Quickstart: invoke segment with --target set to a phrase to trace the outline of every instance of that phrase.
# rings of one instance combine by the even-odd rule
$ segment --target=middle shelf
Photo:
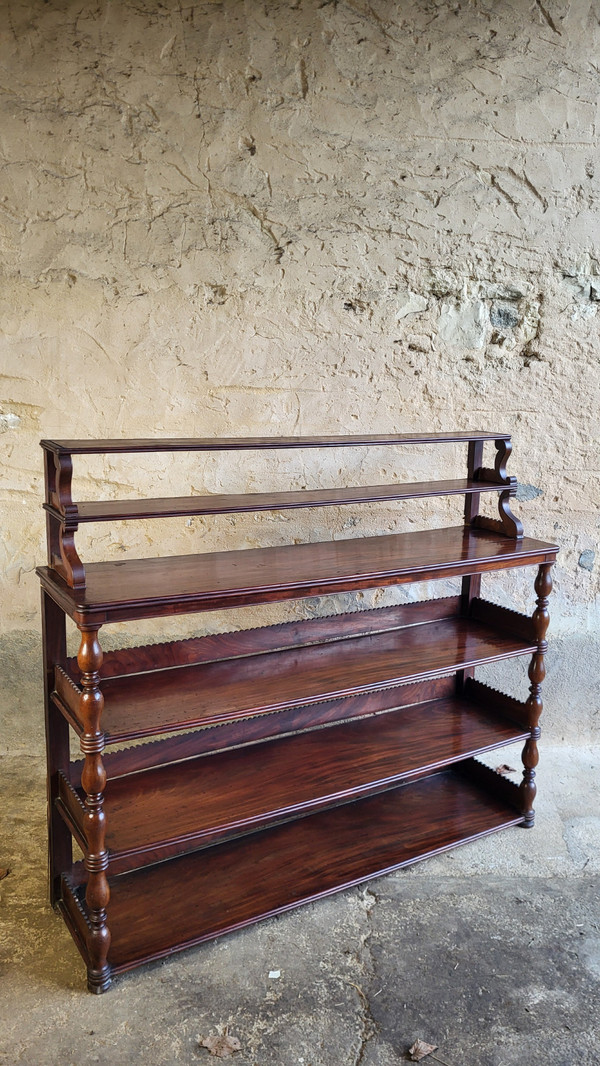
[[[343,615],[327,619],[328,636],[325,642],[314,643],[320,622],[295,623],[204,638],[209,644],[211,658],[207,662],[202,638],[193,642],[199,662],[107,677],[101,684],[104,697],[103,728],[110,744],[259,715],[288,708],[384,689],[515,656],[534,653],[536,646],[529,618],[482,600],[473,601],[469,618],[459,616],[460,598],[450,598]],[[84,729],[80,713],[81,690],[77,671],[71,660],[68,673],[60,667],[56,667],[54,700],[80,736]],[[303,644],[292,646],[299,633],[304,632]],[[130,653],[124,653],[124,663],[131,663]],[[112,654],[118,670],[119,654]]]
[[[344,505],[371,502],[385,502],[452,495],[467,495],[506,491],[507,483],[500,480],[492,481],[465,478],[450,480],[391,484],[383,485],[341,487],[233,494],[211,494],[149,499],[86,501],[76,503],[68,514],[71,525],[86,523],[136,519],[269,511]],[[65,520],[64,514],[52,505],[46,503],[43,508],[60,522]]]
[[[252,746],[251,760],[246,746],[132,773],[108,782],[105,799],[107,822],[106,844],[110,852],[111,871],[115,874],[234,837],[317,810],[323,810],[362,796],[373,795],[399,783],[505,744],[527,739],[529,730],[485,705],[491,691],[484,686],[473,684],[474,699],[452,696],[428,700],[356,720]],[[85,845],[83,789],[77,776],[70,784],[62,774],[59,783],[59,808],[81,844]],[[418,686],[412,686],[415,700],[419,694]]]
[[[155,736],[161,739],[106,753],[106,839],[113,874],[120,874],[377,793],[506,744],[526,739],[530,730],[526,706],[458,672],[501,659],[530,654],[536,649],[531,619],[479,598],[472,599],[465,618],[459,595],[174,642],[107,653],[103,667],[104,725],[110,746]],[[82,848],[86,849],[86,814],[81,779],[82,761],[59,773],[57,808]],[[53,701],[81,735],[81,682],[76,659],[56,667]]]

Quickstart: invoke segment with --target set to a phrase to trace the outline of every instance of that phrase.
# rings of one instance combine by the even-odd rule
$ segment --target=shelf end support
[[[72,472],[72,458],[70,454],[57,453],[45,448],[44,455],[45,483],[45,499],[48,565],[63,577],[71,588],[80,589],[85,588],[86,578],[84,566],[77,552],[74,539],[78,526],[78,512],[77,505],[73,503],[71,492]]]
[[[535,582],[535,589],[537,594],[536,607],[532,619],[537,648],[532,657],[528,671],[530,682],[530,694],[526,703],[526,712],[531,731],[522,752],[523,778],[520,788],[521,803],[524,819],[523,828],[532,828],[535,821],[535,812],[533,806],[537,792],[535,781],[535,770],[539,761],[538,743],[541,733],[539,721],[543,708],[541,689],[545,674],[544,657],[548,646],[545,638],[549,624],[548,599],[552,589],[551,564],[540,564]]]
[[[490,519],[484,516],[477,515],[474,519],[472,524],[477,528],[487,529],[515,539],[522,539],[524,532],[522,522],[511,512],[510,501],[516,494],[518,486],[517,479],[507,474],[506,465],[512,451],[511,440],[499,439],[495,441],[496,453],[494,468],[480,468],[476,475],[482,480],[487,480],[506,487],[500,494],[498,502],[499,520]]]
[[[106,873],[108,866],[108,852],[105,846],[106,818],[104,810],[104,791],[106,783],[106,774],[102,758],[105,740],[101,727],[101,722],[104,700],[100,687],[100,672],[103,658],[97,628],[85,629],[81,628],[81,643],[77,659],[81,675],[80,715],[85,727],[79,743],[85,758],[81,781],[85,794],[84,830],[87,843],[84,863],[88,876],[86,900],[89,931],[86,942],[88,959],[88,989],[97,995],[107,990],[111,982],[111,970],[107,960],[111,937],[107,922],[107,909],[110,898],[110,890]]]

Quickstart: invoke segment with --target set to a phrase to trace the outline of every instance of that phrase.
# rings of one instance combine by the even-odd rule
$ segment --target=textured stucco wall
[[[3,0],[0,199],[2,286],[0,434],[3,457],[2,630],[10,636],[38,629],[38,589],[33,567],[44,560],[40,437],[261,434],[490,427],[513,432],[515,451],[510,469],[528,486],[521,510],[527,532],[562,544],[552,611],[556,651],[554,728],[565,733],[591,730],[597,718],[598,458],[600,257],[599,8],[588,0],[432,2],[176,3],[171,0],[24,3]],[[341,467],[348,480],[426,477],[461,467],[423,449],[412,455],[286,455],[273,459],[100,460],[78,465],[82,497],[259,489],[271,485],[333,484]],[[369,510],[176,522],[94,528],[78,539],[87,558],[160,553],[165,543],[179,551],[287,541],[407,527],[409,515],[446,521],[451,504]],[[516,573],[492,589],[503,601],[531,607],[530,586]],[[564,710],[576,680],[579,707]],[[243,624],[272,616],[259,610]]]

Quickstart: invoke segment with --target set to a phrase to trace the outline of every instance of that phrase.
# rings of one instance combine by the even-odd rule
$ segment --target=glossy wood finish
[[[459,690],[465,698],[471,700],[478,705],[484,706],[488,712],[498,715],[528,730],[530,729],[528,709],[525,703],[498,690],[472,677],[465,679],[464,685],[459,685]]]
[[[78,713],[82,726],[80,733],[80,745],[85,758],[81,778],[83,801],[82,823],[86,842],[84,865],[87,873],[86,902],[90,927],[86,942],[88,956],[90,963],[88,970],[88,989],[97,994],[106,990],[110,983],[110,970],[106,959],[111,937],[107,924],[107,910],[110,893],[106,871],[108,867],[108,852],[105,846],[106,821],[103,795],[106,779],[102,758],[104,736],[100,727],[104,703],[104,699],[99,684],[102,653],[96,630],[82,631],[78,662],[81,680]]]
[[[473,494],[478,502],[482,491],[501,491],[498,504],[500,520],[492,520],[475,515],[468,524],[519,539],[523,536],[523,527],[510,511],[510,497],[516,493],[516,479],[506,474],[506,463],[512,448],[509,436],[475,433],[441,434],[422,434],[346,437],[191,439],[167,439],[160,441],[41,441],[45,459],[45,506],[47,517],[48,565],[64,579],[69,587],[80,590],[86,587],[86,571],[76,549],[74,538],[80,522],[268,510],[405,499],[436,495]],[[373,486],[361,489],[356,487],[294,492],[251,494],[185,499],[174,497],[148,501],[107,501],[74,503],[71,492],[73,454],[88,454],[175,451],[203,451],[321,447],[417,443],[468,443],[468,480],[430,482],[401,486]],[[494,469],[484,469],[481,464],[483,442],[492,438],[497,451]]]
[[[340,437],[44,442],[49,564],[38,569],[43,589],[51,891],[87,964],[89,989],[102,993],[118,972],[509,825],[532,824],[550,572],[557,548],[526,538],[509,505],[517,483],[505,470],[511,447],[508,434],[475,433]],[[71,496],[72,455],[335,447],[442,443],[468,445],[467,478],[460,480],[274,493],[75,504]],[[345,504],[464,494],[464,525],[458,528],[173,558],[81,564],[73,538],[80,522]],[[112,652],[103,657],[97,629],[104,624],[453,577],[463,579],[460,596]],[[531,619],[481,599],[482,573],[537,564],[537,607]],[[522,704],[472,677],[478,664],[531,653],[529,699]],[[473,754],[524,739],[524,778],[520,788],[475,761]],[[65,615],[74,619],[82,634],[77,661],[65,656]],[[481,517],[478,505],[483,492],[498,494],[499,520]],[[84,759],[69,764],[67,722],[80,734]],[[151,743],[105,752],[105,745],[158,736]],[[483,442],[495,443],[495,464],[483,467]],[[71,835],[84,851],[84,862],[72,864]]]
[[[114,973],[163,955],[348,887],[510,825],[518,824],[522,819],[517,807],[493,796],[491,790],[471,781],[467,772],[449,771],[349,804],[181,858],[111,879],[111,918],[113,941],[109,957]],[[78,874],[76,869],[72,883],[76,886]]]
[[[105,440],[41,440],[41,447],[54,453],[79,454],[112,454],[190,451],[221,451],[347,447],[383,445],[463,443],[482,441],[510,440],[510,434],[474,432],[452,432],[404,434],[330,435],[280,437],[182,438],[117,439]]]
[[[481,584],[481,574],[476,573],[463,576],[461,584],[461,613],[465,616],[469,614],[472,599],[480,594]],[[483,460],[483,449],[484,445],[482,441],[471,441],[468,446],[467,461],[467,476],[469,481],[480,477]],[[470,494],[465,496],[464,511],[465,528],[471,528],[479,511],[481,497],[477,494]],[[473,675],[474,669],[470,667],[461,671],[459,675],[459,683],[462,688],[467,679]]]
[[[504,490],[500,495],[498,507],[500,520],[491,520],[478,515],[473,518],[472,523],[475,527],[488,529],[501,532],[508,536],[520,539],[523,535],[523,526],[519,519],[513,515],[510,506],[510,499],[516,495],[517,487],[517,479],[507,474],[506,465],[512,452],[512,443],[508,440],[497,440],[496,445],[497,450],[494,470],[479,468],[477,476],[483,479],[494,480],[500,485],[504,486]]]
[[[48,595],[42,590],[42,616],[44,691],[47,775],[48,860],[50,899],[52,906],[56,905],[60,897],[60,879],[62,872],[70,867],[72,860],[72,845],[71,838],[56,808],[56,803],[59,793],[59,774],[69,774],[69,739],[67,722],[52,698],[55,670],[60,665],[66,666],[66,631],[64,614]]]
[[[107,741],[114,743],[183,728],[246,717],[288,707],[370,691],[453,672],[458,669],[534,652],[536,645],[463,618],[454,618],[330,643],[241,658],[233,669],[229,660],[178,668],[175,674],[169,670],[108,679],[103,684],[104,702],[103,726]],[[58,667],[56,675],[57,702],[70,710],[69,719],[80,733],[79,690]],[[173,685],[177,686],[177,700],[173,700]]]
[[[456,697],[415,705],[381,715],[247,748],[231,750],[209,758],[197,758],[123,777],[108,784],[105,799],[111,872],[115,873],[147,864],[302,814],[387,789],[403,778],[433,770],[498,746],[525,739],[529,732],[470,702]],[[72,789],[62,777],[61,800],[81,834],[85,838],[82,791]]]
[[[74,535],[77,529],[76,515],[77,509],[71,498],[72,466],[71,455],[56,451],[45,450],[44,455],[45,488],[46,500],[44,506],[47,510],[46,521],[48,564],[72,587],[80,588],[85,586],[85,570],[75,548]]]
[[[475,597],[471,600],[468,613],[471,619],[491,626],[530,643],[535,643],[537,639],[534,622],[532,618],[500,605],[492,603],[479,597]]]
[[[267,626],[206,635],[201,637],[115,650],[103,654],[102,679],[130,674],[243,657],[257,654],[329,643],[347,638],[394,630],[427,622],[459,616],[460,610],[459,597],[443,597],[438,599],[399,604],[388,607],[299,620]],[[67,671],[73,680],[78,681],[79,670],[76,658],[67,658]],[[527,639],[534,639],[531,633]]]
[[[533,615],[532,622],[537,642],[537,648],[529,664],[530,693],[526,705],[531,731],[522,753],[524,771],[521,789],[526,829],[534,825],[535,815],[533,805],[537,792],[535,781],[535,772],[539,759],[537,742],[541,734],[539,721],[543,708],[541,688],[545,675],[545,655],[547,647],[546,635],[549,623],[548,599],[552,589],[551,567],[547,565],[540,566],[534,585],[537,594],[536,607]]]
[[[86,502],[78,502],[69,520],[73,525],[108,521],[250,512],[273,511],[375,502],[387,502],[437,496],[481,494],[501,492],[501,486],[494,482],[456,479],[452,480],[358,487],[318,489],[263,493],[234,494],[202,496]],[[62,517],[60,512],[49,504],[44,509],[60,521]]]
[[[553,561],[557,549],[552,545],[528,538],[517,541],[486,531],[466,530],[462,526],[427,531],[348,540],[144,560],[128,560],[88,564],[86,590],[71,589],[47,566],[36,570],[44,587],[74,621],[86,625],[240,606],[406,583],[418,580],[436,579]]]
[[[194,730],[190,732],[171,734],[160,739],[105,753],[104,761],[108,781],[139,771],[237,747],[253,745],[260,741],[289,735],[359,718],[369,717],[397,709],[453,696],[457,690],[454,676],[445,676],[420,682],[323,702],[284,709],[241,720],[237,720]],[[70,768],[70,780],[76,781],[81,772],[81,761],[75,761]],[[515,717],[511,707],[507,712],[513,722],[523,725],[522,717]],[[522,711],[525,704],[518,704]]]

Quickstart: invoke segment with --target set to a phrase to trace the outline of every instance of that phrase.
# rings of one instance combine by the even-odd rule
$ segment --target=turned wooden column
[[[90,927],[87,939],[88,961],[88,988],[95,993],[101,993],[109,987],[111,978],[107,957],[111,939],[107,923],[106,909],[109,903],[110,891],[106,872],[108,865],[108,853],[105,847],[105,815],[103,806],[106,775],[103,763],[104,735],[100,727],[104,700],[99,684],[103,654],[98,639],[98,629],[81,629],[81,644],[77,659],[81,675],[80,715],[85,727],[80,743],[85,759],[81,780],[85,795],[85,807],[84,826],[87,843],[85,865],[88,875],[86,899]]]
[[[59,773],[63,773],[69,781],[70,774],[69,728],[67,722],[52,698],[55,682],[55,666],[66,666],[66,636],[65,613],[42,588],[42,616],[45,698],[45,718],[47,761],[47,794],[49,885],[51,906],[55,906],[61,900],[61,877],[72,865],[72,835],[55,804],[59,794]]]
[[[538,765],[539,757],[537,742],[541,734],[539,721],[543,708],[541,688],[545,675],[544,657],[547,650],[546,634],[549,622],[548,599],[552,589],[551,568],[552,564],[541,564],[535,582],[535,589],[537,594],[536,607],[532,618],[537,647],[529,666],[530,694],[526,703],[528,722],[532,731],[523,748],[522,759],[524,769],[522,783],[520,789],[525,829],[534,826],[535,814],[533,807],[537,791],[535,780],[535,769]]]

